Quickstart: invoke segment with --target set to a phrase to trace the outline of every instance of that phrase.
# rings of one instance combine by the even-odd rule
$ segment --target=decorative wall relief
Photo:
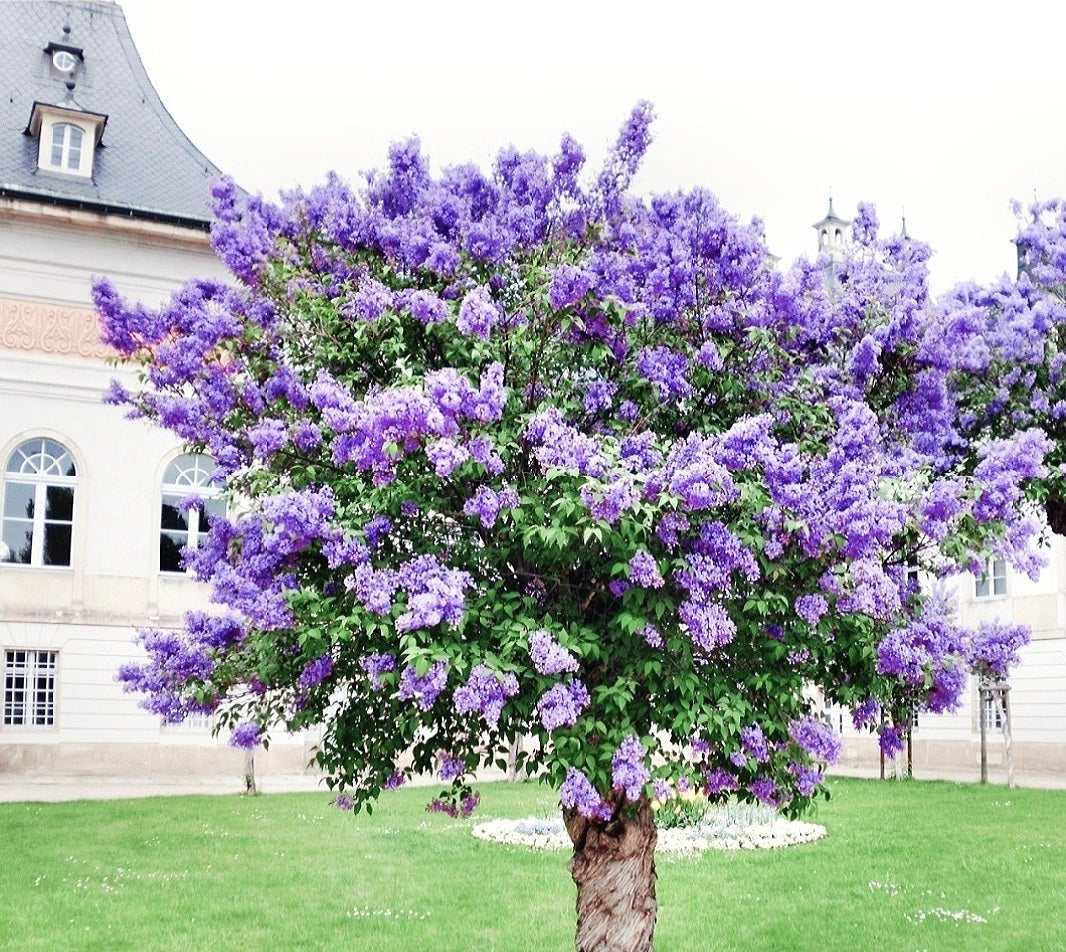
[[[0,299],[0,349],[37,352],[56,355],[103,359],[113,355],[113,351],[101,342],[97,315],[92,309],[62,306],[38,302]]]

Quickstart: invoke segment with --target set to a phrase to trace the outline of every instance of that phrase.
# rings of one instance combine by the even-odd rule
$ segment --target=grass
[[[574,894],[563,853],[543,853],[482,842],[468,835],[473,822],[423,812],[429,790],[414,789],[388,794],[371,817],[340,813],[324,794],[276,794],[259,797],[184,797],[98,802],[0,804],[0,948],[34,952],[249,950],[289,952],[432,950],[436,952],[546,951],[572,949]],[[697,858],[659,858],[657,952],[745,949],[754,952],[890,952],[1066,949],[1066,793],[929,782],[902,783],[833,779],[833,797],[812,819],[830,830],[822,841],[772,852],[707,853]],[[543,787],[494,784],[482,787],[481,818],[551,815],[556,798]]]

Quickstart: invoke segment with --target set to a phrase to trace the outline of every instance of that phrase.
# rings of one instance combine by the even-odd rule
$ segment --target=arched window
[[[215,465],[214,460],[204,454],[184,454],[173,460],[164,473],[162,489],[160,533],[160,559],[159,568],[161,572],[185,572],[182,549],[197,549],[209,530],[213,518],[225,516],[225,504],[211,478]]]
[[[52,136],[50,158],[50,165],[56,168],[63,168],[76,171],[80,169],[83,140],[84,135],[82,129],[70,123],[58,123],[52,126]]]
[[[9,456],[4,475],[2,536],[0,540],[0,561],[38,566],[70,566],[75,492],[77,480],[74,461],[67,449],[55,441],[45,438],[38,438],[23,443]]]

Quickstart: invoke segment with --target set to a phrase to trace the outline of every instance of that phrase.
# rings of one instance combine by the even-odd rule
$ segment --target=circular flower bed
[[[658,830],[657,850],[682,855],[700,852],[706,849],[733,850],[778,848],[812,841],[826,836],[825,826],[781,818],[769,810],[745,809],[709,811],[697,824]],[[539,849],[568,849],[572,846],[561,819],[530,817],[516,820],[500,819],[481,823],[473,828],[473,836],[484,840]]]

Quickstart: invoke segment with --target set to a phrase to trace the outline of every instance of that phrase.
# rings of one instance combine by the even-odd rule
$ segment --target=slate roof
[[[187,138],[164,107],[146,73],[132,39],[121,7],[117,3],[80,0],[0,0],[0,196],[71,206],[205,229],[211,220],[210,184],[221,172]],[[25,133],[35,101],[48,104],[60,103],[68,93],[63,77],[53,71],[49,44],[82,49],[72,96],[83,109],[108,116],[90,180],[40,170],[37,166],[37,139]]]

